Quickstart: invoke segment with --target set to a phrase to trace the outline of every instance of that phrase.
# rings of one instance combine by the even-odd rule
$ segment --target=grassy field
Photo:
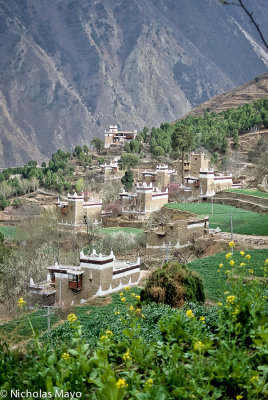
[[[239,193],[243,194],[255,196],[259,197],[268,198],[268,193],[263,192],[257,189],[228,189],[224,191],[231,192]]]
[[[203,279],[206,295],[207,299],[214,301],[216,301],[220,299],[226,285],[226,279],[227,275],[223,272],[221,273],[217,273],[219,264],[222,263],[225,265],[225,271],[229,262],[225,259],[226,252],[222,252],[210,257],[202,258],[196,260],[188,264],[188,267],[192,270],[198,272]],[[263,250],[251,250],[246,252],[246,254],[250,254],[252,258],[247,264],[247,269],[252,269],[255,276],[259,276],[263,275],[263,270],[260,269],[264,266],[265,261],[268,257],[268,248]],[[238,253],[240,252],[235,251],[233,259],[235,260],[237,265],[244,261],[244,258]]]
[[[220,227],[223,232],[230,232],[230,216],[232,213],[233,227],[233,232],[235,233],[253,235],[268,235],[268,214],[263,215],[253,212],[226,205],[217,204],[208,203],[170,203],[165,206],[167,207],[192,212],[202,216],[209,216],[210,226],[212,228]]]
[[[9,226],[1,225],[0,228],[0,232],[4,235],[6,239],[13,241],[22,241],[27,239],[27,233],[24,231],[18,228],[13,226]]]

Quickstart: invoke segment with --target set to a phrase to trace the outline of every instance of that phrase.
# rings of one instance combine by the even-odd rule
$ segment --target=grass
[[[21,241],[26,240],[28,236],[26,232],[25,232],[19,228],[13,226],[9,226],[1,225],[0,228],[0,232],[4,235],[7,240],[16,241]]]
[[[192,270],[198,272],[203,279],[206,294],[206,298],[209,300],[216,301],[221,300],[222,294],[226,287],[226,278],[227,276],[224,272],[218,273],[218,267],[220,263],[224,263],[225,271],[227,268],[228,262],[225,257],[226,252],[221,252],[209,257],[201,258],[194,261],[188,264],[188,267]],[[268,248],[263,250],[251,250],[246,252],[246,254],[250,254],[252,258],[246,264],[247,268],[253,269],[255,276],[263,276],[263,270],[261,269],[264,265],[265,260],[268,258]],[[241,256],[238,251],[235,251],[233,259],[236,261],[236,264],[240,264],[241,262],[245,262],[244,257]]]
[[[243,194],[255,196],[259,197],[268,198],[268,193],[263,192],[257,189],[228,189],[224,191],[231,192],[239,193]]]
[[[250,211],[230,206],[218,204],[204,203],[168,203],[166,207],[195,213],[201,216],[209,216],[210,226],[212,228],[220,227],[223,232],[230,232],[230,216],[232,213],[233,229],[233,233],[252,235],[268,235],[268,214],[263,215]],[[212,212],[212,206],[213,208],[213,215]]]

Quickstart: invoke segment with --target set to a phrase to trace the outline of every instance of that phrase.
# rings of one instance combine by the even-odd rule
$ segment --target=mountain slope
[[[259,75],[267,69],[268,61],[261,51],[257,36],[241,11],[234,7],[225,7],[213,0],[198,1],[194,0],[150,0],[143,2],[136,0],[98,0],[91,2],[84,0],[44,0],[40,2],[33,0],[0,0],[0,122],[0,167],[23,164],[32,158],[42,161],[58,148],[70,149],[77,144],[90,143],[93,136],[101,136],[110,123],[119,123],[124,129],[140,129],[145,125],[157,125],[163,121],[170,121],[186,113],[204,101],[220,93],[225,92]],[[259,22],[264,28],[264,34],[268,34],[268,29],[264,21],[268,19],[268,8],[265,0],[257,0],[254,4],[254,10]]]

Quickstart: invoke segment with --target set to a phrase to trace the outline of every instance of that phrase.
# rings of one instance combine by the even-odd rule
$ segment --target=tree
[[[83,146],[83,149],[86,154],[87,155],[88,155],[89,149],[87,145],[85,143]]]
[[[83,178],[80,178],[76,183],[76,190],[77,192],[81,192],[84,188],[84,182]]]
[[[141,293],[141,301],[148,300],[158,303],[168,304],[174,307],[181,307],[186,301],[191,302],[204,302],[205,298],[204,289],[202,280],[198,274],[190,270],[184,265],[177,262],[170,262],[165,264],[161,267],[154,270],[148,279],[145,288]]]
[[[91,142],[91,143],[98,152],[100,154],[101,151],[104,147],[104,141],[102,139],[95,137],[94,137]]]
[[[139,162],[140,159],[139,158],[137,155],[129,153],[123,153],[119,161],[120,169],[126,169],[135,168]]]
[[[77,145],[74,150],[73,155],[78,157],[79,155],[83,150],[81,146]]]
[[[121,179],[122,184],[123,184],[126,191],[130,191],[132,188],[134,180],[133,173],[134,172],[127,170],[124,175]]]
[[[184,164],[185,152],[189,152],[193,150],[195,145],[195,135],[193,131],[188,127],[180,124],[176,126],[173,133],[171,138],[173,151],[174,150],[178,150],[181,152],[182,158],[182,185],[184,182]]]

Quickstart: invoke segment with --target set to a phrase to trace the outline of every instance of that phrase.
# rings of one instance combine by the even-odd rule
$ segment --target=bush
[[[145,289],[141,293],[141,299],[153,301],[157,303],[161,303],[168,304],[174,307],[181,307],[186,301],[191,302],[204,302],[205,298],[204,289],[202,280],[197,273],[191,271],[184,265],[177,262],[170,262],[155,270],[148,279]]]

